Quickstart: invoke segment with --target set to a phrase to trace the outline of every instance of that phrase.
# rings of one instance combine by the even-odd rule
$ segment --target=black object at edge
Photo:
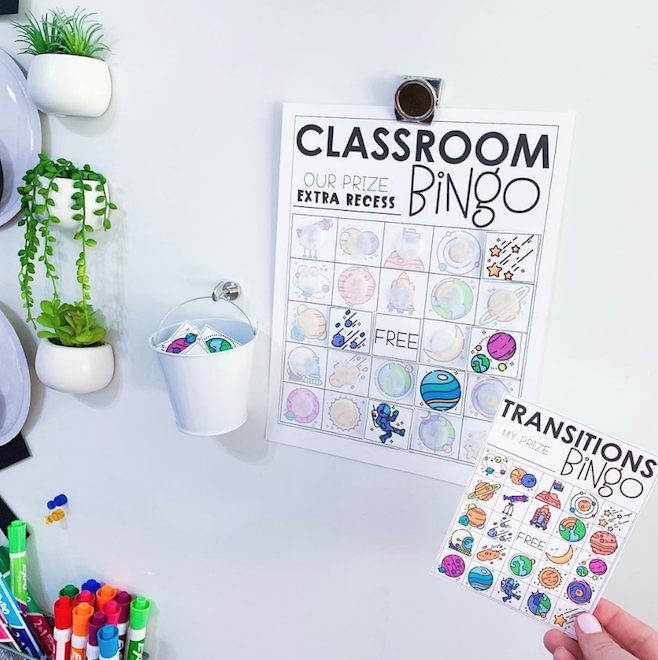
[[[8,443],[0,447],[0,470],[7,468],[20,462],[31,456],[29,449],[22,435],[21,433]],[[7,504],[0,494],[0,527],[6,536],[8,526],[18,517]]]
[[[19,10],[19,0],[0,0],[0,15],[17,14]]]

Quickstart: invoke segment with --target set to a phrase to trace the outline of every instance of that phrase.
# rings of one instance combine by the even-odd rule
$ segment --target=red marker
[[[113,625],[118,627],[121,610],[121,606],[115,601],[113,600],[108,602],[103,606],[102,611],[107,617],[107,625]]]
[[[129,623],[130,613],[130,605],[133,597],[126,591],[122,591],[117,594],[115,599],[121,609],[118,626],[120,638],[119,639],[119,657],[123,658],[124,654]]]
[[[70,655],[72,632],[72,613],[74,602],[69,596],[63,596],[56,601],[54,608],[55,629],[53,633],[54,641],[54,649],[53,660],[70,660]]]
[[[74,599],[75,606],[86,602],[91,606],[93,611],[95,607],[96,597],[92,592],[85,590],[79,593]]]
[[[102,609],[105,604],[115,599],[117,592],[114,588],[108,585],[104,585],[97,590],[96,595],[96,610],[102,613]]]

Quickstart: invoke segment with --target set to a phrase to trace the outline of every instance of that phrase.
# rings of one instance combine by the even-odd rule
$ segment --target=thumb
[[[637,660],[637,658],[623,649],[603,630],[601,625],[597,619],[590,613],[584,613],[578,616],[576,630],[579,645],[583,653],[585,660]]]

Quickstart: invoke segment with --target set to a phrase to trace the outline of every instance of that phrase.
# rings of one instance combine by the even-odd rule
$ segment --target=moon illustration
[[[464,334],[459,326],[451,324],[443,325],[433,333],[426,345],[427,347],[423,349],[428,357],[437,362],[449,362],[460,356],[464,346]]]
[[[546,553],[547,559],[553,563],[559,565],[564,564],[568,562],[572,559],[574,551],[572,546],[570,545],[567,551],[564,555],[560,556],[556,556]]]

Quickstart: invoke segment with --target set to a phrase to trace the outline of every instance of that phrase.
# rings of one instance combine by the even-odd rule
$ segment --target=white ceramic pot
[[[35,365],[37,375],[42,383],[52,389],[63,392],[77,394],[84,394],[94,392],[105,388],[112,380],[114,373],[114,358],[112,346],[108,344],[103,344],[99,346],[82,348],[60,346],[44,338],[40,343],[37,350]]]
[[[112,86],[109,68],[104,61],[94,58],[62,54],[44,54],[35,57],[28,72],[28,93],[39,110],[47,114],[61,116],[99,117],[108,109],[111,100]]]
[[[55,181],[58,187],[58,191],[51,190],[50,198],[55,202],[55,206],[49,206],[50,214],[60,219],[60,224],[51,224],[51,229],[58,229],[66,231],[78,231],[80,227],[80,221],[74,220],[73,216],[82,212],[72,210],[73,201],[70,196],[77,190],[73,186],[73,179],[55,177]],[[85,191],[86,223],[96,231],[102,228],[105,215],[95,215],[95,211],[104,207],[105,202],[99,203],[95,200],[102,194],[95,189],[99,182],[87,181],[92,187],[92,191]],[[45,205],[45,198],[36,191],[35,196],[35,205]],[[51,180],[41,177],[40,182],[40,187],[47,188]],[[106,184],[104,194],[109,199],[109,190]],[[45,219],[45,213],[36,216],[40,221]]]

